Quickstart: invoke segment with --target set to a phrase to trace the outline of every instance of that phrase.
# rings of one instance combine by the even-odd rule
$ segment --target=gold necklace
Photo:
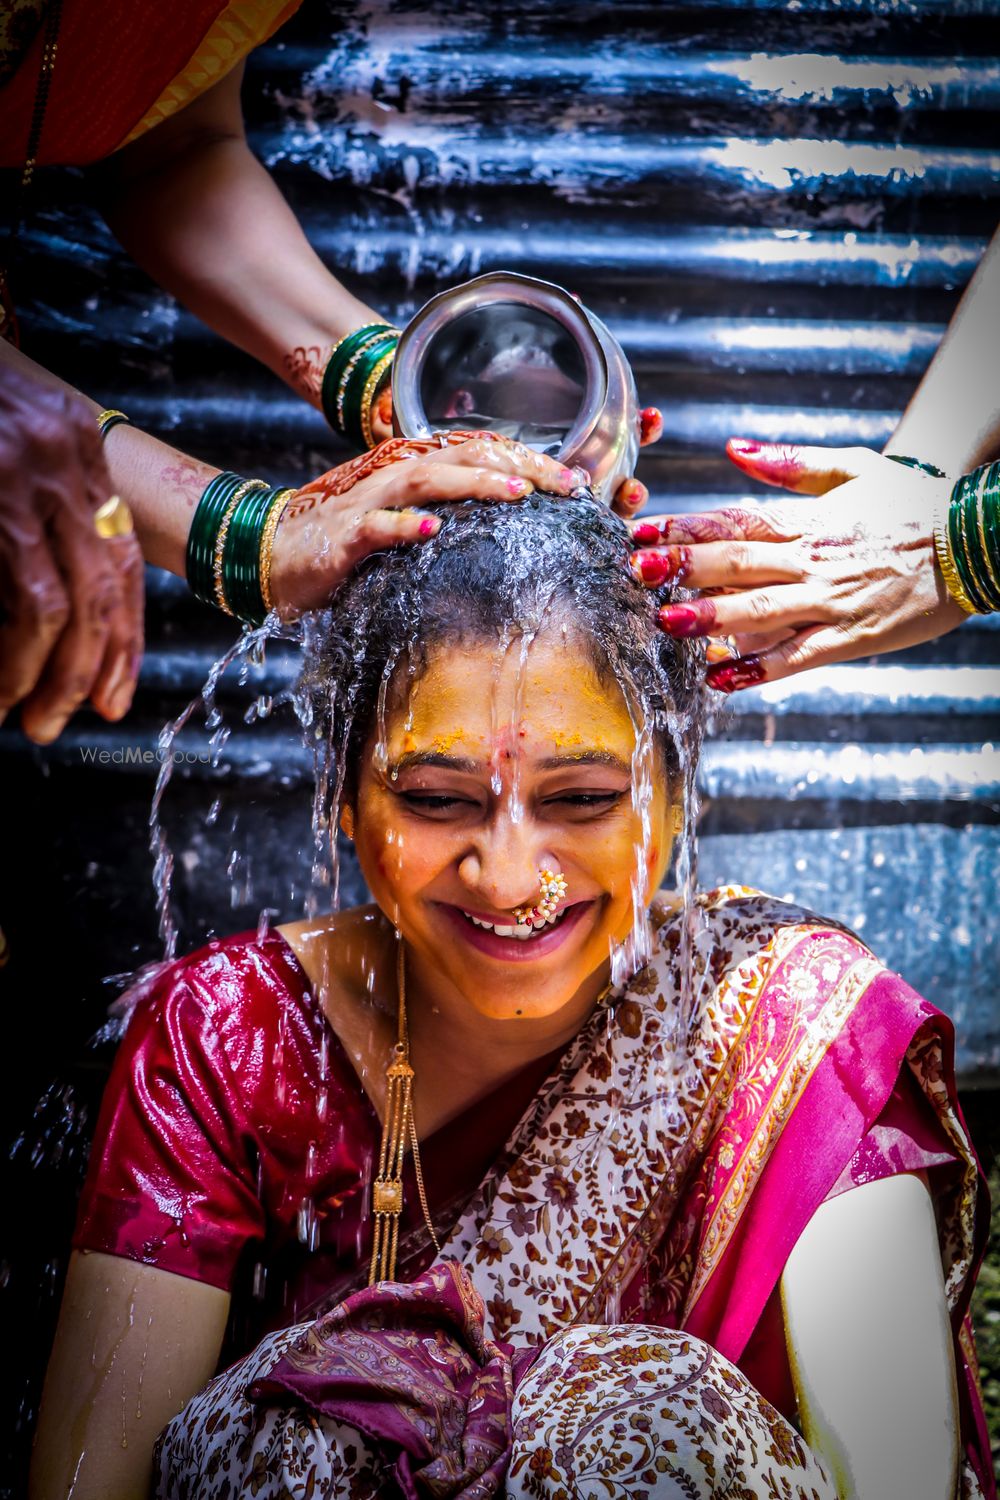
[[[419,1199],[425,1222],[436,1251],[440,1255],[441,1249],[428,1209],[412,1105],[414,1071],[410,1063],[406,1008],[404,943],[397,932],[398,1037],[393,1049],[393,1059],[386,1072],[386,1096],[378,1170],[373,1186],[373,1243],[368,1284],[395,1279],[399,1226],[403,1208],[403,1167],[407,1145],[411,1148]]]

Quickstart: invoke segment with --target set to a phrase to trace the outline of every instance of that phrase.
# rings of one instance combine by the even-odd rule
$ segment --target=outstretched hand
[[[696,515],[645,518],[630,525],[638,549],[632,556],[634,576],[651,587],[673,580],[699,591],[701,597],[661,609],[658,623],[671,636],[729,636],[735,639],[738,656],[708,666],[709,685],[726,693],[815,667],[904,648],[936,637],[960,624],[965,614],[950,597],[935,563],[933,521],[947,503],[953,481],[914,470],[864,448],[832,449],[731,441],[726,447],[731,459],[752,478],[817,499],[728,508]]]
[[[292,495],[276,532],[270,578],[272,599],[284,616],[323,606],[337,586],[365,556],[394,545],[425,542],[440,529],[441,519],[424,506],[437,502],[473,499],[491,502],[522,500],[535,489],[567,496],[590,480],[584,469],[570,469],[524,445],[488,434],[454,432],[429,440],[392,439],[319,477]]]

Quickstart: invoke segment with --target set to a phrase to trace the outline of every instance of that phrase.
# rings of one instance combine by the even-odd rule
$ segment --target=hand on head
[[[470,499],[496,503],[522,499],[537,489],[565,497],[588,483],[586,471],[566,467],[524,445],[487,433],[451,432],[434,441],[393,438],[304,486],[290,500],[276,534],[271,571],[271,594],[278,609],[289,614],[322,606],[359,561],[372,553],[404,543],[425,541],[439,530],[440,520],[428,504]]]
[[[708,666],[708,685],[727,693],[811,668],[902,648],[936,637],[962,622],[963,612],[950,598],[935,563],[934,522],[949,496],[952,481],[912,469],[865,448],[834,449],[731,441],[727,448],[730,458],[750,477],[810,498],[725,508],[703,514],[653,517],[632,523],[634,576],[651,587],[671,579],[699,592],[699,597],[660,610],[660,627],[675,637],[733,636],[739,656]]]
[[[135,534],[100,535],[98,514],[112,493],[97,423],[85,403],[69,393],[36,383],[22,371],[0,366],[0,719],[19,703],[24,734],[39,743],[49,743],[61,733],[69,718],[87,699],[105,719],[119,720],[131,704],[143,648],[143,562]],[[120,504],[114,514],[128,514]]]

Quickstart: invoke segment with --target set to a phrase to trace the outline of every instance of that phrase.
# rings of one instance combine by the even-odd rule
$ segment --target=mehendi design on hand
[[[285,356],[283,363],[289,380],[300,393],[312,400],[318,401],[321,395],[323,375],[327,361],[333,348],[333,344],[327,346],[298,346]]]
[[[159,478],[160,484],[187,501],[192,507],[197,504],[205,488],[204,467],[189,459],[182,459],[178,462],[165,465],[160,471]]]

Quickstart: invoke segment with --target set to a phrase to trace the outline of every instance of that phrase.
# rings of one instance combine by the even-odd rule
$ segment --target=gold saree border
[[[210,89],[225,76],[251,51],[265,41],[301,5],[301,0],[231,0],[199,43],[189,60],[114,150],[119,150],[145,134]]]
[[[754,1061],[754,1075],[739,1080],[743,1086],[753,1087],[759,1081],[766,1090],[773,1082],[770,1098],[709,1220],[697,1252],[695,1269],[682,1315],[685,1324],[716,1270],[731,1242],[757,1182],[783,1130],[821,1063],[874,980],[884,973],[884,967],[866,952],[844,970],[825,1003],[813,1019],[806,1019],[800,997],[796,997],[797,1013],[789,1022],[783,1063],[764,1045]],[[774,944],[775,962],[768,983],[781,982],[777,969],[791,959],[796,948],[807,936],[801,930],[779,933]],[[804,1026],[804,1033],[796,1044],[794,1040],[797,1027]],[[843,941],[844,934],[832,929],[830,935]],[[808,935],[825,933],[828,929],[818,928]],[[777,1073],[767,1074],[771,1066],[777,1067]],[[761,995],[754,1013],[757,1020]]]

